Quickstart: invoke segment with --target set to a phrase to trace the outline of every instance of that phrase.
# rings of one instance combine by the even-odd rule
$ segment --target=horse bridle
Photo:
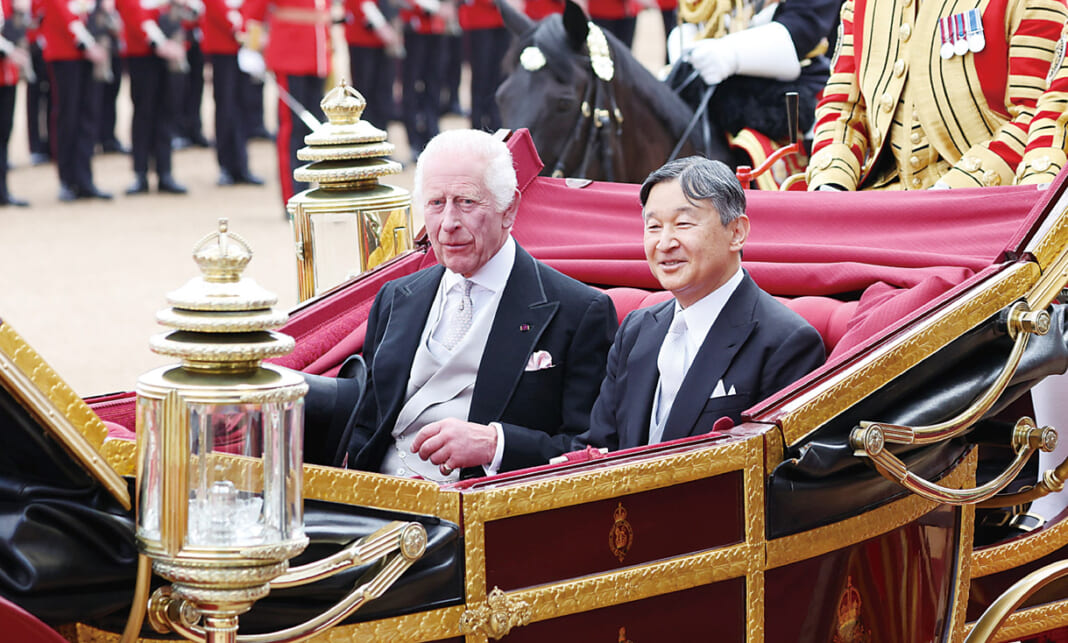
[[[601,29],[593,23],[589,23],[586,41],[593,78],[587,85],[585,94],[574,126],[560,153],[552,171],[552,177],[570,176],[584,179],[592,158],[598,158],[604,170],[605,180],[615,181],[615,169],[611,147],[614,136],[617,140],[622,134],[623,115],[617,104],[612,83],[614,75],[614,65],[608,43]],[[587,130],[584,152],[574,172],[568,173],[565,165],[574,144],[581,136]]]

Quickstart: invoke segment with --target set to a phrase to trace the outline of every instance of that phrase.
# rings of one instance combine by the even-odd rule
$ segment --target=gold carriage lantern
[[[297,255],[299,301],[306,300],[413,247],[411,197],[408,190],[378,182],[381,176],[401,173],[401,164],[386,158],[394,152],[394,146],[386,141],[386,132],[361,119],[367,101],[343,80],[320,103],[329,121],[304,138],[307,146],[298,151],[298,159],[312,162],[295,170],[294,178],[318,185],[291,197],[286,206],[293,221]]]
[[[193,257],[203,274],[167,296],[170,307],[157,314],[160,323],[175,330],[151,338],[153,352],[181,359],[181,364],[162,367],[140,377],[137,393],[137,538],[141,552],[152,560],[153,570],[173,584],[156,591],[149,605],[149,621],[160,631],[198,632],[199,640],[222,643],[236,636],[239,615],[268,593],[270,582],[287,571],[289,559],[306,548],[302,501],[303,397],[308,389],[300,374],[260,362],[292,351],[294,340],[273,330],[284,323],[288,315],[272,310],[277,297],[241,274],[252,256],[247,242],[229,231],[223,218],[217,231],[194,246]]]

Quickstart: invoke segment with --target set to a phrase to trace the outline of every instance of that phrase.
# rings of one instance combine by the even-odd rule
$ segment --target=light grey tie
[[[462,340],[472,325],[473,313],[473,305],[471,297],[473,282],[465,279],[462,284],[462,292],[457,305],[450,305],[446,312],[447,316],[447,329],[442,343],[451,352]],[[458,298],[453,298],[454,303]]]
[[[658,433],[662,436],[662,428],[683,380],[688,363],[688,347],[686,339],[687,326],[683,315],[680,311],[675,314],[659,353],[657,363],[660,374],[660,394],[656,417],[656,423],[659,429]]]

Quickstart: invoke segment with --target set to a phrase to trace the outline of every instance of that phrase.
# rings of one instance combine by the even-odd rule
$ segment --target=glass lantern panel
[[[163,414],[163,400],[138,396],[136,422],[138,439],[143,443],[140,455],[140,475],[137,492],[138,496],[137,505],[139,511],[138,530],[141,537],[151,541],[159,541],[161,532],[160,521],[162,497],[160,465],[162,461],[161,446],[161,425]]]
[[[309,215],[314,262],[314,272],[315,294],[317,295],[335,286],[360,273],[362,263],[359,251],[357,217],[355,212],[314,212]]]
[[[302,514],[286,504],[287,480],[301,476],[302,446],[302,415],[299,402],[249,404],[190,404],[190,505],[186,544],[192,546],[217,547],[245,547],[277,543],[291,538],[294,531],[301,531]],[[298,491],[295,503],[302,502]]]

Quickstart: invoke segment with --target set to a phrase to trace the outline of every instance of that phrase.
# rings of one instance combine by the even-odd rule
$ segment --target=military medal
[[[969,50],[975,54],[983,50],[985,46],[985,37],[982,22],[982,16],[979,9],[974,8],[967,11],[968,30],[968,34],[967,38]]]
[[[948,60],[954,55],[952,28],[949,24],[949,17],[944,17],[939,19],[939,25],[941,40],[940,54],[941,58]]]
[[[969,50],[969,44],[967,38],[967,31],[965,26],[964,13],[952,15],[954,27],[955,25],[954,33],[955,39],[954,46],[954,53],[961,56],[965,55]]]

